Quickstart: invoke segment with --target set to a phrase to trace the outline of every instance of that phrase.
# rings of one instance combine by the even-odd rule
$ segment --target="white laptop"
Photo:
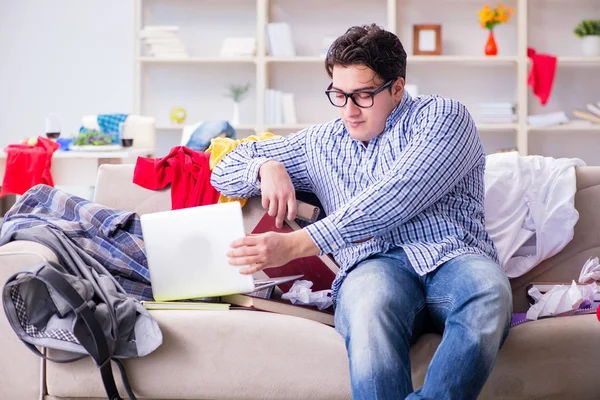
[[[241,207],[238,202],[231,202],[141,215],[141,223],[154,298],[157,301],[183,300],[204,297],[213,297],[239,293],[248,293],[283,282],[296,279],[301,276],[281,278],[269,281],[259,286],[252,275],[243,275],[239,271],[243,266],[233,266],[228,263],[227,253],[232,242],[245,236]]]

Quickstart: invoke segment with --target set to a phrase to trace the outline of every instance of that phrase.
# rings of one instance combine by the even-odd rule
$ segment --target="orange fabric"
[[[556,56],[545,54],[538,54],[533,48],[528,48],[528,56],[532,61],[532,65],[528,79],[528,86],[533,87],[533,93],[539,98],[542,105],[546,105],[551,93],[556,70],[557,60]]]
[[[133,182],[145,188],[152,190],[164,189],[167,185],[171,183],[171,191],[172,209],[178,209],[211,204],[216,204],[219,198],[219,194],[210,183],[211,172],[210,167],[210,153],[198,152],[183,146],[178,146],[173,148],[167,156],[160,158],[154,158],[138,157],[134,171]]]
[[[38,136],[36,144],[32,146],[28,144],[9,144],[4,150],[7,154],[5,172],[0,193],[0,197],[10,194],[14,194],[21,195],[34,186],[38,184],[45,184],[50,186],[54,186],[53,179],[51,173],[51,162],[53,153],[58,149],[59,145],[51,140]]]

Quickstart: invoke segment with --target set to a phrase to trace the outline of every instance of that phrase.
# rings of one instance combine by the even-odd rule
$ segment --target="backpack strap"
[[[119,394],[114,379],[111,366],[111,356],[106,338],[102,329],[89,306],[74,288],[56,271],[52,267],[46,266],[38,271],[37,275],[44,280],[59,294],[67,301],[78,317],[82,319],[92,339],[92,346],[80,329],[75,329],[73,333],[94,360],[100,370],[104,386],[109,400],[123,400]],[[121,372],[126,389],[131,399],[135,400],[123,368]]]

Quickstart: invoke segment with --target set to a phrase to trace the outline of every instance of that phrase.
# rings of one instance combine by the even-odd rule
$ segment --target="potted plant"
[[[504,6],[502,3],[498,3],[496,8],[490,7],[487,3],[482,9],[478,10],[480,27],[489,30],[488,40],[487,41],[484,50],[485,55],[492,56],[497,56],[498,50],[493,31],[496,26],[503,23],[507,23],[515,12],[513,8]]]
[[[231,122],[234,126],[240,124],[239,117],[239,103],[244,99],[248,92],[250,88],[250,83],[243,85],[230,85],[229,90],[225,96],[231,98],[234,103],[233,116]]]
[[[583,20],[574,28],[574,34],[582,40],[582,51],[585,56],[600,56],[600,20]]]

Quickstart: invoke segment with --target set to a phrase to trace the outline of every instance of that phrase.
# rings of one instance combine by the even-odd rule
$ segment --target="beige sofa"
[[[350,391],[347,359],[343,341],[332,328],[311,321],[288,316],[259,312],[234,310],[228,311],[153,311],[153,315],[160,325],[164,336],[164,343],[158,350],[144,358],[127,360],[125,364],[135,393],[142,399],[349,399]],[[512,329],[480,398],[488,399],[600,399],[600,323],[594,314],[529,322]],[[0,323],[0,399],[76,399],[103,398],[105,394],[98,371],[90,358],[69,364],[43,362],[21,344],[3,316]],[[512,281],[515,311],[526,311],[525,287],[531,280],[560,281],[575,279],[588,256],[600,256],[600,167],[581,167],[577,172],[576,206],[580,214],[573,241],[560,253],[545,262],[525,276]],[[131,184],[133,165],[103,165],[99,170],[95,200],[103,205],[146,213],[170,208],[170,192],[151,192]],[[32,242],[13,242],[0,248],[0,281],[37,260],[35,253],[53,259],[54,255],[45,247]],[[414,386],[422,385],[429,361],[440,341],[440,335],[426,334],[412,349],[411,356]],[[259,202],[254,199],[244,208],[246,228],[251,230],[261,212]],[[34,254],[13,254],[23,252]]]

